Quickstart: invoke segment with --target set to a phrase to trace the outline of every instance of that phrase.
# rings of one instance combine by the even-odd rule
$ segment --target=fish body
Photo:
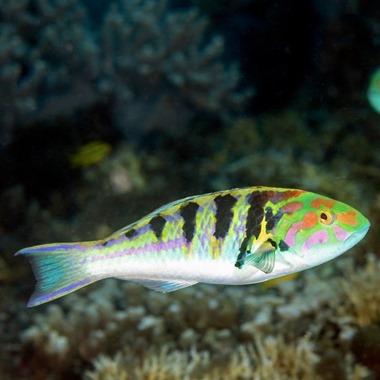
[[[104,240],[76,243],[59,243],[42,245],[23,249],[16,254],[28,256],[37,280],[36,288],[27,306],[35,306],[60,297],[101,279],[112,277],[136,282],[155,290],[167,292],[193,285],[199,282],[216,284],[237,285],[257,283],[304,270],[326,262],[345,252],[361,240],[368,231],[370,223],[360,212],[345,204],[311,192],[300,190],[263,187],[248,187],[190,197],[170,203],[116,232]]]

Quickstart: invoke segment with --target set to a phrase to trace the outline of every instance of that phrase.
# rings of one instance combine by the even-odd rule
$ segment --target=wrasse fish
[[[223,191],[185,198],[168,204],[120,230],[103,240],[74,243],[60,243],[41,245],[20,250],[17,254],[26,256],[30,261],[37,281],[36,288],[27,306],[35,306],[58,298],[99,280],[112,277],[132,281],[161,292],[170,292],[193,285],[199,282],[217,284],[237,285],[257,283],[304,270],[319,265],[340,255],[358,243],[367,233],[370,223],[360,212],[345,204],[311,192],[301,190],[263,187],[252,187]]]

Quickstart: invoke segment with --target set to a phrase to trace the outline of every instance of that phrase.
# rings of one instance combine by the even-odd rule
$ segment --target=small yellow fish
[[[69,157],[70,163],[73,167],[86,168],[94,165],[100,162],[106,158],[110,154],[111,150],[111,145],[105,142],[96,140],[98,141],[93,141],[86,144],[80,147],[77,152],[76,152]]]
[[[276,278],[265,282],[261,283],[261,286],[266,289],[274,288],[279,284],[283,282],[290,281],[298,277],[298,272],[296,273],[291,273],[291,274]]]

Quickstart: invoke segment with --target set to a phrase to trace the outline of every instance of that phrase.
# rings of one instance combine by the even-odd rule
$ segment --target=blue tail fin
[[[33,293],[27,305],[29,307],[36,306],[50,301],[77,290],[99,279],[86,273],[85,261],[86,257],[85,251],[88,251],[91,243],[59,243],[57,244],[49,244],[31,247],[20,250],[16,255],[24,255],[29,259],[37,282]]]

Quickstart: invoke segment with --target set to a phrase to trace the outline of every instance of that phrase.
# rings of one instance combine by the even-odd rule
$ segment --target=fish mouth
[[[369,221],[368,223],[361,228],[356,231],[349,236],[345,241],[344,239],[344,245],[346,250],[350,249],[352,247],[362,240],[367,233],[370,227]]]

